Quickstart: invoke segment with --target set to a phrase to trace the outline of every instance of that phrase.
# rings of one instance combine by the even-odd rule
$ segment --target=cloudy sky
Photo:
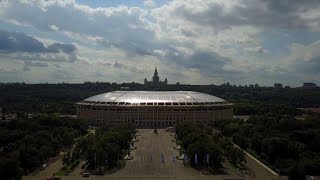
[[[320,0],[186,0],[66,0],[0,0],[0,82],[55,83],[61,82],[74,83],[81,83],[85,81],[124,82],[143,82],[144,77],[151,78],[156,65],[161,79],[168,78],[169,83],[177,82],[195,84],[221,84],[227,82],[234,84],[248,84],[258,83],[262,85],[272,86],[276,82],[282,83],[286,85],[299,86],[304,82],[314,82],[320,85]]]

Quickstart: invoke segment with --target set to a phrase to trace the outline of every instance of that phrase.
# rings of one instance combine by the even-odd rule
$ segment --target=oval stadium
[[[104,124],[111,124],[109,125],[128,123],[134,124],[138,127],[143,128],[159,128],[172,127],[179,123],[186,122],[209,124],[213,124],[214,121],[218,120],[231,119],[233,115],[233,104],[226,101],[218,97],[202,93],[190,91],[114,91],[90,97],[80,102],[76,103],[77,112],[77,116],[86,120],[95,125]]]

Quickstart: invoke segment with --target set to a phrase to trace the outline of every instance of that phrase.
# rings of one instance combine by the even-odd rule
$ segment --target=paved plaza
[[[138,137],[139,141],[134,143],[136,149],[131,151],[131,155],[135,158],[128,161],[124,168],[114,173],[103,176],[94,176],[92,175],[88,178],[83,177],[78,174],[81,170],[79,166],[74,172],[67,176],[61,177],[61,179],[100,179],[159,179],[159,180],[163,179],[194,180],[229,179],[242,179],[238,174],[238,170],[226,163],[226,167],[227,175],[204,175],[192,168],[184,166],[182,161],[177,159],[173,162],[173,156],[179,156],[179,152],[173,148],[177,145],[171,140],[175,139],[167,132],[163,129],[158,130],[159,134],[154,134],[152,129],[138,129],[140,136]],[[247,177],[244,179],[277,179],[274,175],[265,169],[259,164],[249,157],[247,155],[247,160],[249,168],[253,169],[257,175],[254,177]],[[36,176],[25,178],[23,179],[45,179],[45,177],[40,175],[48,175],[50,169],[44,171]],[[48,167],[56,167],[54,163],[53,165]]]

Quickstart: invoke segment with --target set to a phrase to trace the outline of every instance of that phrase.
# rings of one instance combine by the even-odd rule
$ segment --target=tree
[[[23,171],[21,168],[19,168],[18,162],[14,160],[2,157],[0,157],[0,171],[1,179],[14,179],[16,180],[21,179],[21,178]]]
[[[244,152],[240,149],[235,147],[233,147],[230,152],[228,156],[231,163],[232,164],[235,166],[238,166],[243,167],[246,162],[245,156]]]
[[[242,136],[237,133],[238,134],[234,134],[232,137],[235,144],[236,144],[243,149],[246,149],[248,147],[248,143],[247,139],[243,136]]]

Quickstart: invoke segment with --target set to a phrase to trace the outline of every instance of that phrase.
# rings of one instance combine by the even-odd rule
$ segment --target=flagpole
[[[173,155],[174,169],[174,180],[176,177],[176,160],[175,151]]]
[[[96,152],[95,154],[95,171],[96,169]]]
[[[174,161],[174,180],[176,177],[176,163]]]
[[[119,152],[118,155],[118,169],[119,167],[119,158],[120,160],[119,156]],[[118,171],[118,179],[120,179],[120,176],[119,178],[120,174],[120,171]]]

